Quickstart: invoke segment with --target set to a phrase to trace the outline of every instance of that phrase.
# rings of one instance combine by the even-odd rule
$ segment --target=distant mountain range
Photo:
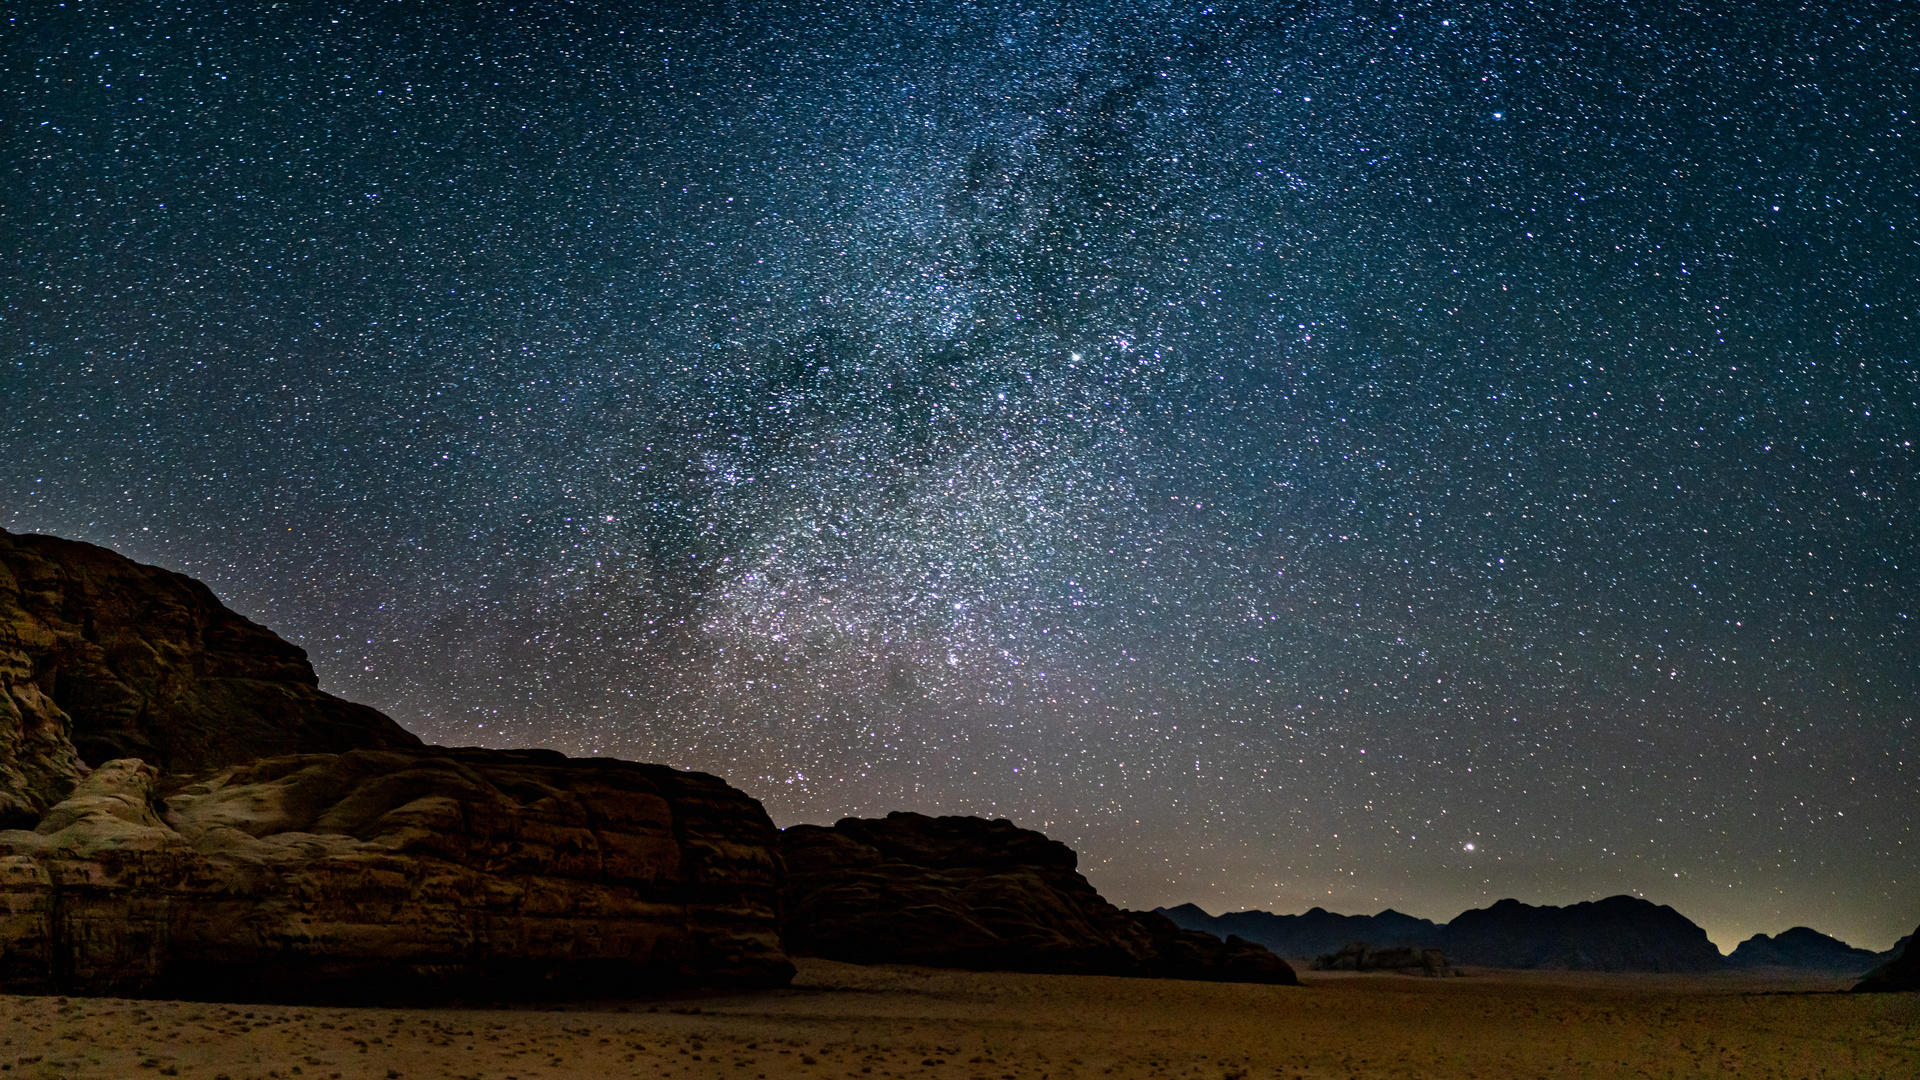
[[[1738,968],[1777,967],[1842,974],[1861,974],[1902,954],[1911,938],[1904,938],[1886,953],[1877,953],[1851,946],[1826,934],[1802,926],[1792,928],[1776,936],[1756,935],[1742,942],[1728,958],[1728,966]]]
[[[1192,903],[1158,910],[1180,927],[1221,936],[1236,935],[1285,957],[1315,957],[1334,953],[1353,941],[1378,947],[1415,946],[1444,951],[1451,963],[1483,967],[1609,971],[1692,972],[1773,967],[1847,975],[1864,973],[1901,955],[1910,938],[1883,954],[1860,949],[1805,927],[1796,927],[1774,937],[1760,934],[1742,943],[1731,957],[1724,957],[1699,927],[1673,908],[1622,895],[1565,907],[1535,906],[1506,898],[1487,908],[1467,910],[1444,925],[1388,909],[1374,915],[1341,915],[1316,907],[1301,915],[1279,915],[1257,910],[1213,916]]]
[[[1230,934],[1265,945],[1269,950],[1286,957],[1307,958],[1334,953],[1349,942],[1363,942],[1381,948],[1403,945],[1437,947],[1446,934],[1443,925],[1388,909],[1372,916],[1336,914],[1317,906],[1302,915],[1281,915],[1255,910],[1213,916],[1191,903],[1176,907],[1156,909],[1182,928],[1205,931],[1223,938]]]

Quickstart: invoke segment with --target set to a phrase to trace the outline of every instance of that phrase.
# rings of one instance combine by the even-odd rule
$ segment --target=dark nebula
[[[1801,923],[1878,950],[1914,924],[1919,893],[1920,325],[1920,39],[1913,10],[1883,7],[1280,4],[208,5],[33,5],[10,14],[0,53],[6,156],[0,168],[0,526],[82,538],[204,578],[232,605],[311,650],[325,687],[385,710],[429,741],[609,754],[718,772],[790,823],[903,810],[1005,816],[1075,846],[1092,881],[1120,904],[1452,914],[1504,896],[1560,905],[1626,891],[1680,908],[1722,944]]]

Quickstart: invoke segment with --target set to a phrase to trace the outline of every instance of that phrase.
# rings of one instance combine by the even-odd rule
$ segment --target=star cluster
[[[11,16],[0,81],[10,117],[0,369],[0,526],[85,538],[187,572],[311,652],[326,688],[380,707],[429,740],[659,759],[724,775],[786,823],[900,809],[1007,816],[1074,844],[1094,882],[1120,903],[1452,913],[1504,896],[1558,904],[1629,891],[1681,908],[1722,943],[1801,922],[1882,949],[1916,919],[1920,671],[1920,366],[1915,360],[1920,211],[1914,19],[1903,11],[1727,13],[1712,5],[1556,13],[1508,5],[971,4],[705,5],[66,6]]]

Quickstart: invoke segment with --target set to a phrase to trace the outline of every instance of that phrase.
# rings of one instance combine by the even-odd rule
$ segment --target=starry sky
[[[5,152],[0,171],[0,527],[88,539],[204,579],[232,606],[309,649],[326,689],[383,709],[428,740],[659,760],[724,775],[786,824],[905,809],[1008,817],[1074,845],[1091,880],[1120,904],[1451,915],[1502,897],[1561,904],[1626,892],[1676,906],[1723,946],[1802,923],[1879,950],[1920,921],[1920,450],[1920,17],[1899,5],[1058,3],[126,5],[67,2],[11,8],[0,46]]]

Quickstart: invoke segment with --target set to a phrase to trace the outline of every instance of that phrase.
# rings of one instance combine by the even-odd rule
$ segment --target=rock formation
[[[279,754],[333,752],[369,747],[418,747],[419,740],[376,710],[322,693],[304,651],[223,606],[205,585],[181,574],[135,562],[103,548],[61,538],[0,532],[0,827],[30,827],[96,763],[135,756],[167,772],[195,771]]]
[[[1907,992],[1920,991],[1920,950],[1913,947],[1912,942],[1915,937],[1920,936],[1920,927],[1905,939],[1906,944],[1896,956],[1881,966],[1869,972],[1852,988],[1853,992]]]
[[[380,712],[321,693],[303,651],[222,606],[202,583],[75,541],[0,532],[0,830],[0,962],[0,990],[270,1000],[628,995],[676,985],[782,986],[793,972],[778,940],[780,869],[773,826],[758,803],[711,776],[612,760],[572,760],[548,751],[503,752],[428,748]]]
[[[831,828],[798,824],[781,833],[781,848],[787,868],[785,943],[791,952],[859,963],[908,963],[976,969],[1152,976],[1285,984],[1298,982],[1291,967],[1256,944],[1185,931],[1158,913],[1122,911],[1109,903],[1076,871],[1077,857],[1068,846],[1002,820],[895,813],[884,819],[843,819]]]
[[[493,998],[639,994],[679,985],[783,986],[793,975],[777,937],[779,871],[772,852],[775,830],[758,803],[709,775],[612,760],[571,760],[553,752],[426,749],[276,757],[170,782],[136,759],[116,760],[97,769],[31,831],[0,832],[0,987],[14,991],[254,1000]]]
[[[1562,907],[1528,905],[1510,899],[1454,917],[1441,944],[1456,963],[1488,967],[1610,971],[1697,972],[1721,969],[1725,961],[1704,930],[1669,907],[1624,895]]]
[[[1419,974],[1431,977],[1444,977],[1459,974],[1449,964],[1445,954],[1440,950],[1401,945],[1378,949],[1365,942],[1354,942],[1345,946],[1336,952],[1318,957],[1313,964],[1314,970],[1330,971],[1339,970],[1360,972],[1379,971]]]
[[[1740,943],[1728,958],[1728,966],[1738,968],[1778,967],[1843,974],[1862,974],[1888,958],[1864,949],[1855,948],[1832,937],[1803,926],[1789,929],[1776,936],[1758,934]]]

